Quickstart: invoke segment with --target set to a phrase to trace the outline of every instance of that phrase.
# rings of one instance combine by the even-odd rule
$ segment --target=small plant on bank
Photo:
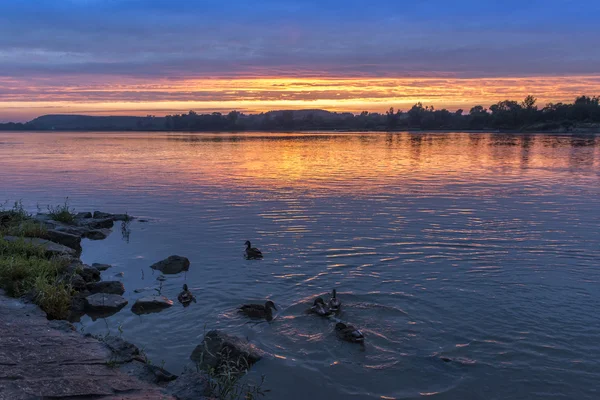
[[[49,215],[50,215],[52,219],[56,221],[61,222],[68,224],[73,224],[75,221],[75,217],[76,215],[74,210],[69,207],[68,200],[68,196],[62,205],[58,205],[54,207],[48,206]]]
[[[249,367],[246,358],[240,357],[235,360],[230,357],[230,352],[223,348],[219,357],[222,361],[217,368],[204,369],[207,375],[211,391],[216,398],[223,400],[254,400],[264,397],[270,390],[263,388],[266,376],[262,375],[259,383],[249,382],[243,382],[240,380],[243,375],[247,374]],[[201,361],[197,365],[197,369],[200,370]]]
[[[31,216],[25,209],[21,200],[14,202],[13,207],[10,209],[5,208],[9,201],[4,202],[0,207],[0,233],[6,234],[6,231],[28,220]]]

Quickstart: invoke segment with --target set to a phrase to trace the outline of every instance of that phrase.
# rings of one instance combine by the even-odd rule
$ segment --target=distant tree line
[[[417,103],[408,111],[395,110],[391,107],[386,113],[372,113],[364,111],[359,114],[345,113],[334,113],[322,110],[273,111],[265,113],[247,115],[234,110],[226,114],[219,113],[201,114],[191,111],[187,114],[169,115],[165,117],[141,117],[132,125],[130,119],[126,127],[105,119],[102,126],[110,126],[115,129],[141,130],[198,131],[245,131],[249,130],[266,131],[349,130],[372,130],[377,131],[400,130],[513,130],[540,131],[561,130],[566,131],[575,126],[600,123],[600,97],[579,96],[572,104],[560,103],[550,103],[541,108],[537,106],[537,98],[528,95],[522,102],[507,100],[491,105],[488,110],[480,105],[474,106],[466,114],[463,109],[453,112]],[[48,124],[41,123],[42,117],[25,124],[0,124],[0,128],[5,130],[48,129]],[[53,125],[53,129],[91,129],[81,122],[77,125]],[[119,118],[117,117],[85,117],[89,118]]]

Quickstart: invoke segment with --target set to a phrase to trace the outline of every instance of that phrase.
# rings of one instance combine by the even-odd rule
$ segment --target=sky
[[[72,113],[96,115],[162,115],[190,111],[229,111],[258,112],[276,109],[322,108],[334,111],[383,111],[389,108],[408,109],[417,101],[454,110],[480,104],[486,106],[505,99],[521,99],[532,93],[543,103],[573,100],[577,94],[600,95],[600,1],[592,0],[421,1],[359,0],[233,0],[225,1],[161,0],[0,0],[0,121],[25,121],[42,114]]]

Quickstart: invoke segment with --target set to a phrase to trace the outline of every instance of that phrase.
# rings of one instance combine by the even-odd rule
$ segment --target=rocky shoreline
[[[9,244],[31,246],[41,249],[49,259],[61,261],[64,266],[57,276],[57,282],[68,287],[71,297],[67,321],[46,314],[33,303],[36,293],[29,293],[20,299],[11,298],[0,288],[0,399],[25,400],[43,398],[153,399],[199,400],[214,398],[243,398],[246,388],[236,386],[236,382],[252,365],[263,357],[263,353],[245,340],[217,331],[210,331],[192,353],[183,373],[179,376],[151,364],[137,347],[116,336],[95,337],[77,332],[72,324],[86,314],[94,318],[108,317],[118,312],[129,303],[123,296],[125,289],[121,281],[101,281],[101,272],[112,267],[107,264],[86,265],[80,260],[82,238],[101,240],[109,236],[116,220],[127,223],[135,218],[124,214],[110,214],[97,211],[76,214],[67,222],[58,222],[49,214],[40,213],[18,220],[21,225],[32,221],[44,227],[38,231],[42,237],[6,235],[0,236],[0,240]],[[173,305],[173,301],[162,296],[143,296],[132,305],[132,312],[140,314],[158,312]],[[165,274],[176,274],[189,269],[190,263],[186,257],[172,256],[149,267]],[[10,222],[10,212],[0,212],[0,220],[6,227]]]

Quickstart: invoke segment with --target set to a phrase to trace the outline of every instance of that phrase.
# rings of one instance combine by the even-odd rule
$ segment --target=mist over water
[[[66,195],[75,211],[125,212],[147,220],[122,227],[118,223],[106,241],[84,241],[82,260],[116,265],[102,274],[105,280],[122,279],[130,305],[138,298],[155,292],[134,293],[134,289],[159,287],[150,265],[174,253],[190,258],[192,268],[185,274],[168,276],[161,292],[173,300],[186,282],[199,301],[184,309],[178,304],[162,313],[135,316],[128,307],[108,319],[83,318],[80,326],[87,332],[103,334],[122,325],[123,337],[144,349],[152,361],[178,374],[189,360],[189,355],[208,330],[217,328],[247,338],[270,355],[253,367],[250,379],[266,374],[266,387],[273,391],[268,398],[323,399],[431,398],[436,399],[597,399],[600,374],[600,137],[480,133],[236,134],[88,133],[0,133],[0,201],[21,199],[31,211],[64,202]],[[343,304],[342,320],[353,324],[367,336],[365,348],[340,341],[334,336],[334,323],[304,313],[316,295],[326,296],[335,287]],[[252,323],[235,311],[240,304],[273,300],[279,309],[272,323]],[[246,239],[265,253],[263,261],[247,261],[242,258]]]

